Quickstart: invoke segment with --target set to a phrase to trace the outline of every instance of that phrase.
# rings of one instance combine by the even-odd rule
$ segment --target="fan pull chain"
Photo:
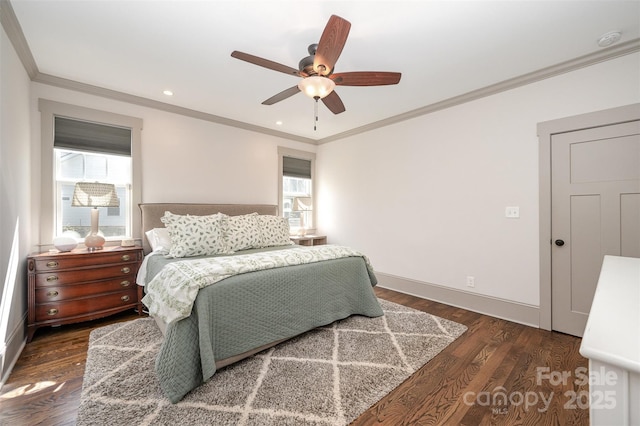
[[[314,113],[314,131],[318,130],[317,129],[318,115],[318,97],[315,98]]]

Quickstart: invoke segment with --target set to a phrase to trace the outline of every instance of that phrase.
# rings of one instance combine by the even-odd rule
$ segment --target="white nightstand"
[[[323,245],[327,244],[327,237],[323,235],[307,235],[303,236],[291,236],[291,240],[296,244],[306,246],[310,246]]]

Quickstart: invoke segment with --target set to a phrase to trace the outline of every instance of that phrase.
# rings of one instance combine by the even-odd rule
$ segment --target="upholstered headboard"
[[[278,205],[254,204],[202,204],[180,203],[141,203],[139,206],[141,210],[141,219],[142,241],[145,254],[150,252],[151,248],[144,233],[154,228],[161,228],[165,226],[161,221],[161,218],[167,210],[174,214],[184,215],[188,214],[193,215],[210,215],[220,212],[232,216],[245,214],[249,214],[255,212],[259,214],[278,215]]]

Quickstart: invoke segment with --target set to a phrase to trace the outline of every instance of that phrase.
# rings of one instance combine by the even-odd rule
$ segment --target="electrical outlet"
[[[510,218],[518,218],[520,217],[519,208],[518,206],[509,206],[505,208],[505,217]]]
[[[474,288],[475,286],[475,278],[472,276],[467,276],[466,279],[467,287]]]

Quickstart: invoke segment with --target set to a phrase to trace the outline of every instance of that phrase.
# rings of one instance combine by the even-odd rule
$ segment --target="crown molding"
[[[640,51],[640,37],[632,40],[589,54],[545,68],[529,73],[454,97],[438,102],[401,114],[328,137],[317,140],[318,145],[331,142],[418,117],[502,92],[510,90],[586,67]]]
[[[200,111],[162,102],[147,98],[134,95],[76,81],[38,72],[32,81],[43,84],[67,89],[114,100],[159,110],[219,124],[239,128],[245,130],[310,144],[316,144],[315,140],[286,133],[236,120],[231,119]]]
[[[14,11],[9,1],[7,0],[0,0],[0,22],[13,46],[27,73],[32,80],[39,72],[35,61]]]
[[[9,0],[0,0],[0,22],[19,57],[30,79],[34,82],[66,89],[159,110],[250,131],[309,144],[317,144],[314,139],[299,136],[211,114],[142,97],[105,88],[47,74],[40,72],[35,61],[14,11]]]
[[[524,86],[539,81],[640,51],[640,38],[635,39],[622,43],[567,61],[447,99],[394,116],[324,138],[312,139],[243,122],[130,94],[59,77],[47,74],[40,73],[9,0],[0,0],[0,21],[31,80],[40,83],[142,106],[254,132],[309,144],[318,145],[332,142],[428,114],[502,92]]]

